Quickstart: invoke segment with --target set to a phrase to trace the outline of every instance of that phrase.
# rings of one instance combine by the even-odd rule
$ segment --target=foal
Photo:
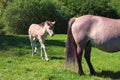
[[[41,24],[31,24],[28,31],[29,37],[31,43],[32,51],[32,57],[36,52],[37,51],[36,40],[38,39],[41,45],[41,56],[43,59],[43,51],[45,54],[45,58],[47,62],[49,59],[47,54],[46,51],[44,43],[45,39],[47,35],[47,33],[51,36],[55,35],[54,34],[53,30],[54,28],[55,20],[54,22],[48,21],[44,21],[46,22],[42,22]]]

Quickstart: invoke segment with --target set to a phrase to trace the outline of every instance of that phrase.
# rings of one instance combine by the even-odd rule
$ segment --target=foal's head
[[[53,30],[54,28],[55,20],[54,22],[48,21],[46,21],[45,24],[44,28],[45,27],[47,31],[47,33],[51,36],[55,35],[54,34]]]

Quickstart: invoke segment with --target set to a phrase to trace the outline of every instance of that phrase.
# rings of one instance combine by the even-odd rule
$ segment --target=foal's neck
[[[43,31],[42,38],[46,38],[47,34],[47,31],[45,27],[44,26]]]

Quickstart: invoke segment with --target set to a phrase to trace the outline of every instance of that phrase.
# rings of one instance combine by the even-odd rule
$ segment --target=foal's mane
[[[39,25],[42,27],[44,27],[45,23],[46,22],[41,22]]]
[[[44,27],[45,23],[49,24],[47,25],[52,25],[51,21],[44,21],[46,22],[41,22],[39,25],[42,27]]]

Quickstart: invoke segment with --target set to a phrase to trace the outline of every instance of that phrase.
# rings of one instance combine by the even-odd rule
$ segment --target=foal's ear
[[[55,21],[53,21],[52,24],[55,24]]]

